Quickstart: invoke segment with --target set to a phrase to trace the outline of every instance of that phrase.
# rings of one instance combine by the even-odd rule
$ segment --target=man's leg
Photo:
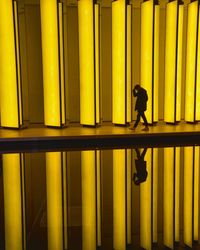
[[[144,131],[148,131],[149,130],[148,125],[148,123],[145,115],[143,111],[141,114],[140,114],[143,119],[144,123],[145,126]]]
[[[129,129],[134,130],[135,130],[135,129],[137,126],[140,120],[140,113],[138,112],[136,121],[135,122],[134,126],[129,128]]]

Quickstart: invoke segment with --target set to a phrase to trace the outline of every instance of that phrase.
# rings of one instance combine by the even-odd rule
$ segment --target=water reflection
[[[113,249],[120,250],[145,248],[143,249],[161,248],[165,246],[171,249],[175,249],[175,242],[181,248],[188,246],[192,248],[195,242],[199,241],[199,186],[200,146],[193,147],[141,148],[128,149],[100,150],[65,152],[58,152],[15,154],[2,154],[2,171],[0,171],[0,249],[13,250],[51,249],[94,250],[98,248],[109,250]]]

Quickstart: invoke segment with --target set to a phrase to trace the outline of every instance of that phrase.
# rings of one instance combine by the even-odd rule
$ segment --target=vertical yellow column
[[[126,121],[127,123],[131,122],[131,106],[132,88],[132,82],[131,71],[131,67],[132,57],[131,59],[132,51],[132,33],[131,31],[132,27],[131,23],[132,19],[132,7],[130,4],[126,6],[127,16],[126,28],[127,32],[126,37],[126,42],[127,46],[126,51],[126,85],[127,83],[126,90]]]
[[[180,240],[180,152],[181,152],[179,147],[176,147],[175,150],[175,242],[179,242]]]
[[[131,199],[132,179],[131,166],[132,168],[131,159],[131,149],[127,149],[126,154],[126,173],[127,185],[126,183],[127,189],[127,213],[126,218],[127,230],[127,244],[130,245],[131,243],[131,233],[132,231],[131,226],[132,222],[131,213]]]
[[[126,163],[126,150],[121,149],[123,150],[113,150],[113,249],[117,250],[126,249],[126,186],[125,179],[126,179],[125,175]]]
[[[174,152],[174,148],[164,148],[164,197],[163,201],[164,215],[164,221],[163,225],[164,229],[164,245],[172,249],[174,248],[174,212],[175,208],[174,207],[174,189],[175,185],[174,166],[174,161],[175,157]]]
[[[125,0],[119,0],[112,2],[112,122],[115,124],[126,124],[126,70],[125,63],[126,58],[125,54],[126,48],[125,40],[126,22],[126,5]]]
[[[99,5],[94,5],[92,0],[78,0],[78,14],[79,36],[79,58],[80,80],[80,123],[83,125],[96,125],[97,122],[99,122],[99,77]]]
[[[101,247],[101,154],[100,150],[97,150],[96,153],[96,160],[97,182],[97,246]]]
[[[64,99],[64,72],[63,49],[63,43],[62,20],[62,6],[57,4],[57,0],[41,0],[40,3],[41,20],[42,50],[43,72],[43,80],[44,102],[44,121],[45,125],[50,126],[54,126],[59,127],[65,123],[65,107],[63,97]]]
[[[152,91],[153,82],[152,84],[153,78],[153,45],[154,47],[153,40],[154,18],[153,13],[154,5],[153,0],[149,0],[144,2],[141,4],[141,75],[141,84],[147,91],[148,95],[148,99],[146,115],[148,122],[151,123],[153,122],[152,109],[153,105],[153,98]]]
[[[152,150],[148,150],[146,153],[145,159],[147,163],[147,168],[148,175],[146,181],[140,184],[140,246],[145,249],[151,250],[152,248],[152,238],[153,240],[152,233],[152,183]]]
[[[3,168],[3,177],[4,199],[4,206],[5,240],[5,250],[20,250],[24,249],[23,238],[23,225],[22,196],[22,188],[21,173],[20,154],[4,154],[2,158]]]
[[[6,127],[15,128],[19,128],[22,124],[22,117],[21,82],[20,66],[19,45],[19,39],[17,7],[16,1],[8,0],[1,1],[0,10],[0,59],[0,91],[1,113],[1,126]]]
[[[200,147],[198,146],[197,146],[193,149],[195,150],[194,165],[194,240],[197,241],[198,241],[199,237],[199,186],[199,175],[200,157]]]
[[[196,78],[196,111],[195,115],[196,115],[195,119],[198,121],[200,121],[200,108],[199,110],[200,104],[200,19],[199,17],[198,28],[198,45],[197,43],[198,48],[197,53],[197,68],[196,75],[197,73]],[[200,6],[198,6],[199,10],[199,14],[200,12]]]
[[[157,243],[158,239],[157,240],[158,234],[158,150],[159,149],[155,148],[153,150],[153,243]]]
[[[187,30],[187,47],[186,51],[187,55],[186,58],[186,76],[185,97],[185,120],[188,122],[194,122],[195,120],[195,94],[196,75],[195,77],[196,71],[196,61],[197,31],[197,19],[198,5],[198,1],[195,1],[188,4],[188,9]]]
[[[46,178],[47,200],[47,210],[48,244],[48,249],[51,250],[62,250],[63,248],[63,211],[62,207],[63,207],[62,201],[63,197],[62,192],[62,165],[61,152],[50,152],[46,153]]]
[[[96,170],[95,172],[96,166],[95,151],[82,151],[81,154],[81,164],[82,186],[82,249],[85,250],[92,250],[96,249],[97,241],[97,235],[96,230],[97,230],[96,226],[97,226],[96,222],[97,218],[96,211],[97,206],[96,205]]]
[[[184,150],[184,194],[183,213],[183,220],[184,218],[183,225],[183,237],[184,243],[188,246],[192,248],[193,238],[193,183],[194,179],[193,172],[194,165],[193,167],[194,159],[193,157],[194,155],[193,147],[185,147]]]

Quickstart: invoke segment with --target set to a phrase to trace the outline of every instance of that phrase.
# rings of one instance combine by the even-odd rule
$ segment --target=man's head
[[[135,88],[137,91],[141,88],[139,84],[137,84],[136,83]]]

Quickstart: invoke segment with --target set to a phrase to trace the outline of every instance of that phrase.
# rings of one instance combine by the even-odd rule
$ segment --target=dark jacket
[[[147,108],[147,104],[148,98],[147,91],[143,88],[141,87],[137,92],[134,88],[133,90],[133,94],[135,98],[136,96],[137,98],[135,106],[135,110],[137,110],[139,112],[144,112]]]

